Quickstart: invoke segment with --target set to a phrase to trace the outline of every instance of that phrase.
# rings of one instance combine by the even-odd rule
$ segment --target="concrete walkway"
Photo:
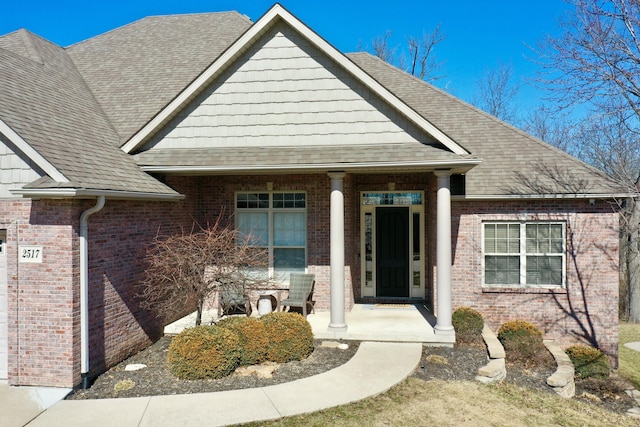
[[[423,346],[419,343],[363,342],[352,359],[344,365],[322,374],[291,382],[267,387],[223,392],[134,398],[90,400],[63,400],[44,410],[35,408],[13,394],[24,389],[7,387],[8,394],[0,394],[0,407],[16,416],[9,419],[0,417],[0,424],[4,427],[24,426],[24,420],[34,419],[26,424],[30,427],[116,426],[120,427],[149,426],[178,426],[183,427],[220,426],[266,420],[313,412],[359,400],[382,393],[409,376],[419,364]],[[25,414],[20,415],[20,403],[24,403]]]

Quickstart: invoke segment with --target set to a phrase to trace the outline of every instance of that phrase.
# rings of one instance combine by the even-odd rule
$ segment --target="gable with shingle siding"
[[[417,128],[336,64],[289,26],[281,23],[271,29],[206,90],[170,122],[166,129],[144,146],[142,150],[187,148],[278,147],[336,146],[417,143],[440,146],[433,138]]]
[[[25,185],[40,178],[44,174],[36,165],[23,155],[21,155],[15,146],[4,135],[0,133],[0,171],[2,171],[2,179],[0,182],[0,199],[16,197],[9,190],[20,188]]]

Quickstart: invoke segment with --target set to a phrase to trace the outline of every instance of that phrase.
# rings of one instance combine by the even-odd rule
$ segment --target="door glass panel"
[[[364,230],[365,236],[365,287],[373,287],[373,248],[372,233],[373,233],[372,226],[372,213],[365,213],[365,232]]]
[[[413,229],[413,237],[412,241],[413,249],[412,259],[413,281],[412,280],[413,287],[419,288],[421,284],[421,250],[420,252],[421,244],[420,221],[420,213],[414,211],[413,216],[413,221],[412,225]]]

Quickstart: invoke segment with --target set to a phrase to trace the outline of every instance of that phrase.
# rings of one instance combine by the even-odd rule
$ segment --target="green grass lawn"
[[[506,384],[486,386],[476,382],[450,381],[424,381],[411,377],[381,395],[350,404],[310,414],[285,418],[271,422],[262,422],[248,425],[253,426],[275,425],[282,426],[429,426],[434,425],[465,426],[639,426],[638,420],[622,414],[614,413],[580,401],[562,398],[550,393],[543,393]],[[630,379],[640,390],[640,352],[624,347],[624,343],[640,340],[640,326],[620,323],[620,361],[619,374]]]
[[[633,382],[636,388],[640,390],[640,352],[631,349],[624,346],[625,343],[632,342],[640,342],[640,324],[636,324],[620,323],[619,330],[619,374],[622,376],[627,378]]]

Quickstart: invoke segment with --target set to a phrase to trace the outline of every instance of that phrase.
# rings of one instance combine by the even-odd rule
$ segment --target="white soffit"
[[[410,120],[441,143],[455,154],[463,155],[471,154],[425,119],[365,72],[329,43],[295,17],[280,5],[276,4],[268,11],[182,92],[152,119],[126,143],[122,146],[122,150],[127,153],[131,153],[141,146],[147,139],[167,122],[236,58],[243,53],[253,40],[261,36],[277,19],[281,19],[300,33],[318,48],[382,98]]]

